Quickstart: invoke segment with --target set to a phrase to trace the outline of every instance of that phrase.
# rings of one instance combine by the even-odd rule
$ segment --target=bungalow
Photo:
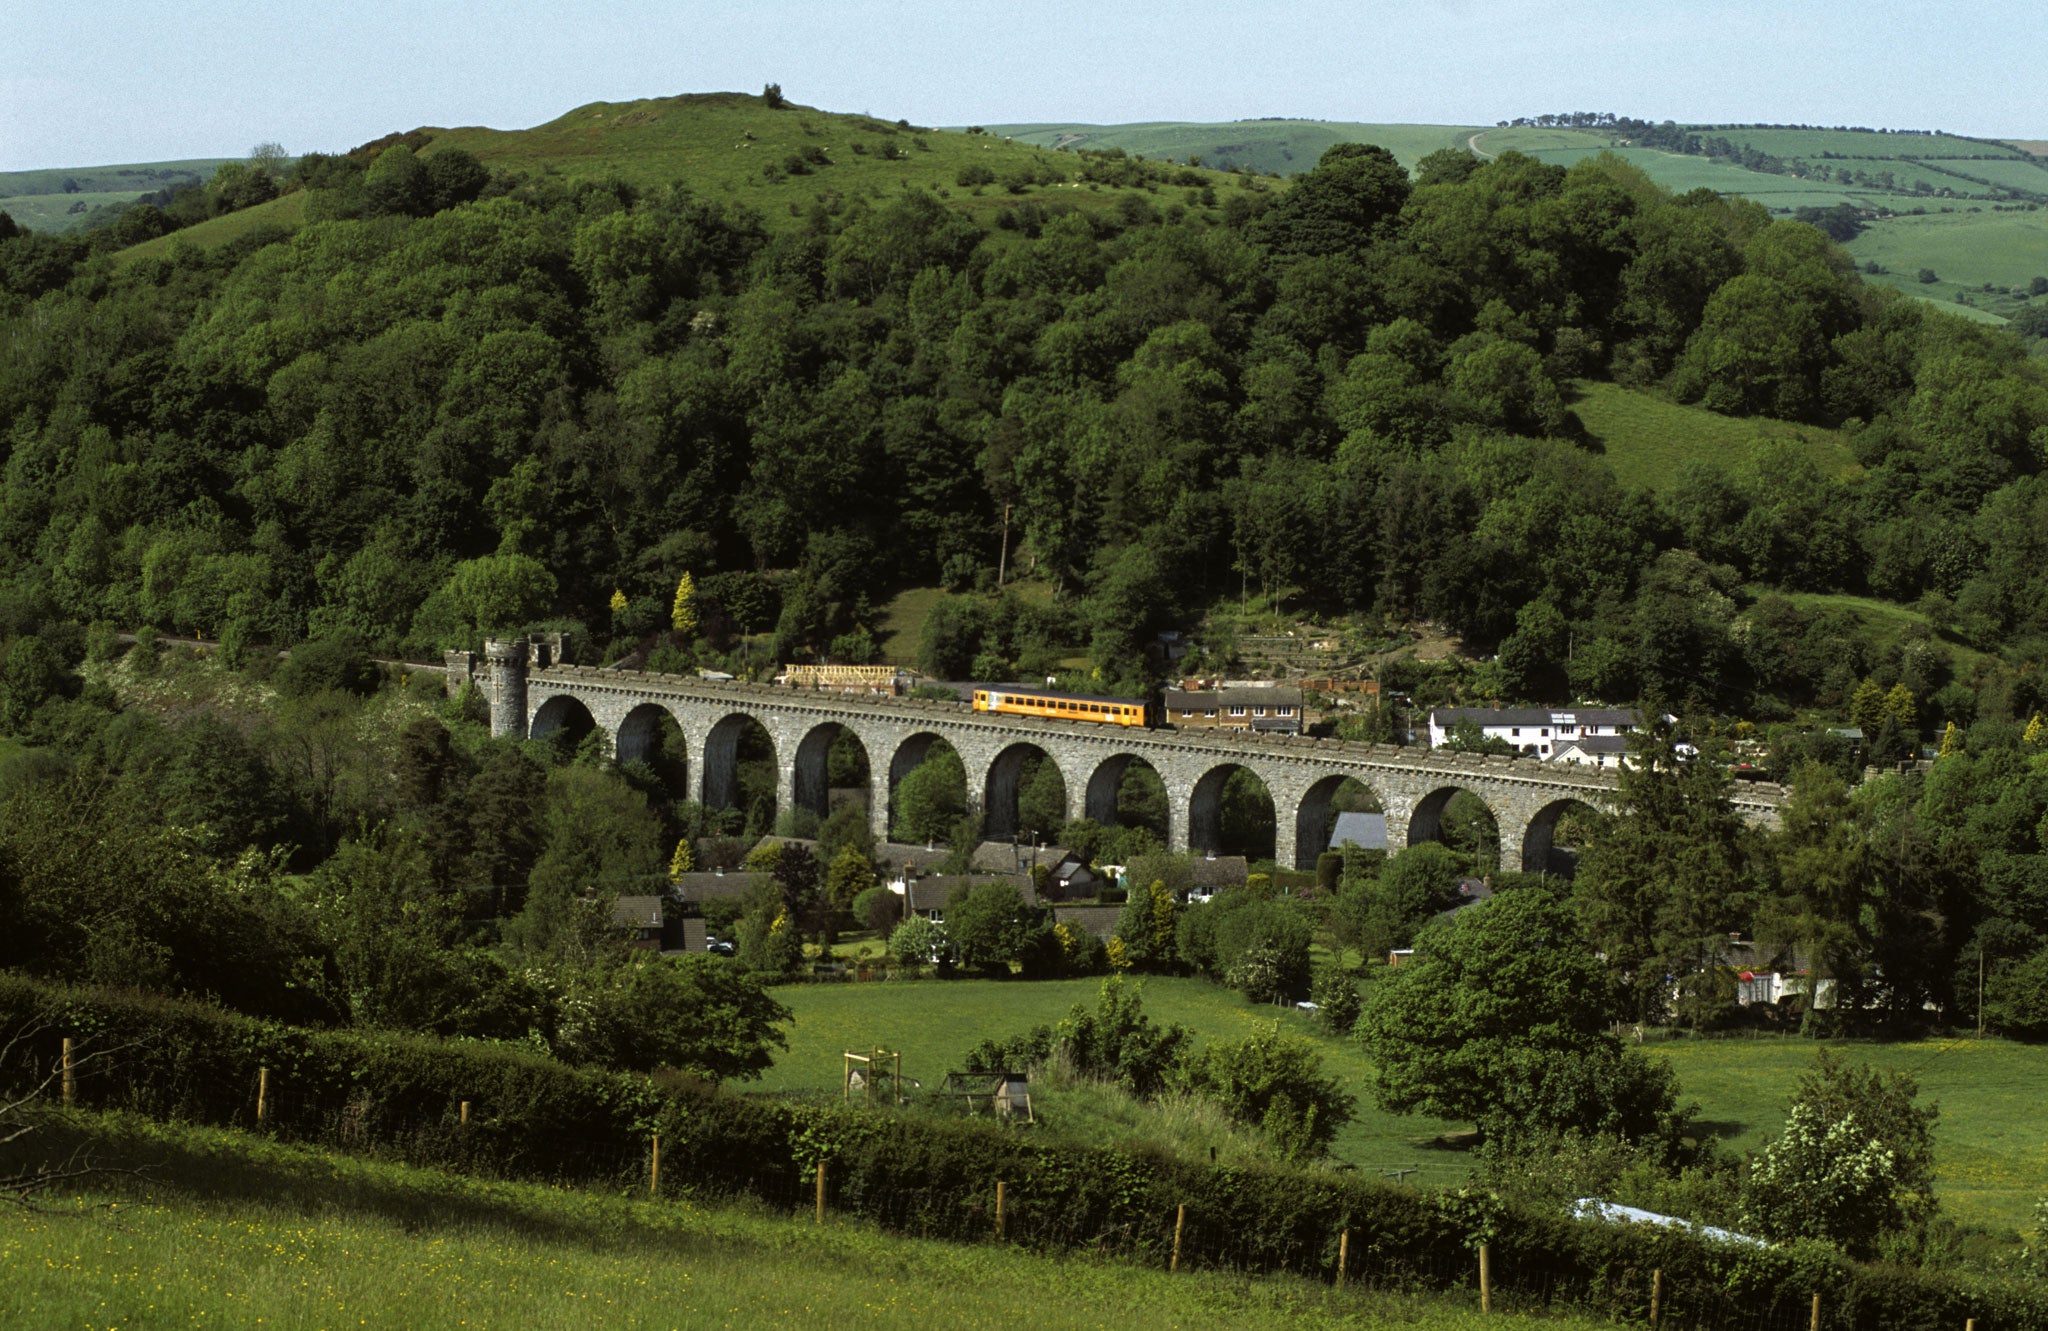
[[[1036,908],[1040,903],[1029,874],[975,874],[971,875],[935,875],[907,880],[901,892],[905,899],[904,906],[906,915],[916,915],[936,923],[944,923],[946,909],[955,892],[964,892],[994,883],[1007,884],[1017,888],[1026,906]]]
[[[1443,748],[1459,725],[1470,723],[1478,726],[1485,738],[1503,740],[1519,751],[1527,751],[1542,759],[1551,759],[1557,741],[1625,735],[1641,725],[1640,715],[1631,709],[1591,708],[1560,710],[1545,708],[1433,708],[1429,715],[1429,747]]]
[[[1046,870],[1048,886],[1056,888],[1060,897],[1091,896],[1097,891],[1102,876],[1070,849],[1056,845],[1035,847],[1023,844],[986,841],[978,845],[971,862],[973,870],[978,873],[1020,873],[1035,877],[1039,868]]]
[[[1106,941],[1113,935],[1123,907],[1118,905],[1085,905],[1077,906],[1057,904],[1051,908],[1055,925],[1066,924],[1084,931]]]
[[[1191,883],[1188,893],[1188,900],[1205,902],[1225,888],[1246,886],[1249,876],[1248,860],[1242,855],[1220,856],[1211,854],[1193,861],[1191,867]]]
[[[717,870],[706,872],[688,872],[672,880],[671,895],[674,901],[685,908],[701,908],[705,903],[716,900],[737,900],[744,897],[756,884],[765,880],[766,875],[745,871],[730,872]]]

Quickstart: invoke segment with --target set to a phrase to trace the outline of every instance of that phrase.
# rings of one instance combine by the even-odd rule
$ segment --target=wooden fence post
[[[1170,1272],[1177,1272],[1180,1259],[1186,1208],[1184,1202],[1178,1206],[1174,1232],[1172,1252],[1170,1263]]]
[[[269,1069],[263,1065],[259,1070],[259,1078],[256,1108],[256,1119],[259,1126],[267,1121],[268,1113],[268,1097]]]
[[[1479,1275],[1480,1303],[1482,1313],[1490,1312],[1491,1288],[1490,1249],[1488,1245],[1482,1244],[1479,1249]]]
[[[1005,1227],[1006,1196],[1005,1183],[999,1180],[996,1185],[995,1216],[995,1234],[998,1239],[1003,1238]]]
[[[466,1126],[470,1120],[470,1101],[464,1100],[459,1103],[459,1121],[461,1125]]]
[[[1345,1228],[1340,1234],[1337,1270],[1337,1283],[1341,1285],[1347,1282],[1348,1270],[1348,1259],[1349,1229]]]
[[[660,1134],[652,1134],[651,1142],[649,1185],[650,1197],[658,1196],[660,1175]]]
[[[1649,1324],[1653,1331],[1660,1326],[1661,1308],[1661,1268],[1653,1269],[1649,1314]]]
[[[821,1157],[817,1164],[816,1189],[816,1223],[821,1225],[825,1222],[827,1186],[826,1175],[826,1161]]]
[[[1821,1295],[1817,1292],[1812,1296],[1810,1326],[1810,1331],[1820,1331],[1821,1321]]]
[[[63,1037],[61,1049],[61,1103],[67,1109],[73,1107],[75,1099],[75,1086],[73,1040],[71,1037]]]

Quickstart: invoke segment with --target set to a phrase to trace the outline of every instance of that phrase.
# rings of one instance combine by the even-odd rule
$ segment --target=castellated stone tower
[[[495,736],[525,737],[527,725],[527,691],[529,656],[529,644],[523,639],[503,640],[491,639],[486,642],[485,651],[488,668],[485,691],[489,705],[491,733]]]

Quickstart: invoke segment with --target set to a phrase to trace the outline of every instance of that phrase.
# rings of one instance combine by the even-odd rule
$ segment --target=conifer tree
[[[669,868],[669,876],[672,882],[680,881],[681,877],[691,871],[694,866],[694,858],[691,843],[687,836],[677,842]]]
[[[678,583],[671,612],[671,622],[674,630],[687,638],[693,638],[697,627],[696,598],[693,576],[685,570]]]

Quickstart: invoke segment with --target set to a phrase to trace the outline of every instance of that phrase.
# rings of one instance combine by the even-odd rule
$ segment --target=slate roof
[[[1285,686],[1261,687],[1244,687],[1240,686],[1198,691],[1167,689],[1163,691],[1163,706],[1170,711],[1204,711],[1214,708],[1291,706],[1299,710],[1304,700],[1303,689]]]
[[[1329,843],[1330,849],[1336,849],[1348,843],[1364,850],[1385,850],[1389,849],[1386,815],[1382,813],[1358,812],[1345,812],[1337,815]]]
[[[663,922],[664,899],[660,896],[635,895],[617,897],[613,906],[613,926],[622,929],[661,929]]]
[[[970,890],[993,883],[1004,883],[1017,888],[1026,906],[1037,906],[1039,901],[1029,875],[1005,874],[977,874],[973,875],[935,875],[910,880],[906,886],[907,908],[914,912],[927,912],[933,909],[944,909],[956,888],[964,887]]]
[[[700,903],[705,901],[723,899],[737,899],[744,896],[756,883],[765,879],[765,875],[747,871],[732,871],[724,873],[706,872],[692,872],[681,875],[674,883],[675,896],[687,903]]]
[[[1638,725],[1642,717],[1631,708],[1496,708],[1454,707],[1431,709],[1430,718],[1431,724],[1447,730],[1464,721],[1474,721],[1483,727],[1506,726],[1527,726],[1544,727],[1562,724],[1581,726]],[[1571,717],[1569,723],[1561,720],[1565,717]]]
[[[885,842],[876,844],[874,855],[881,863],[915,873],[928,872],[950,856],[950,850],[943,846],[929,848],[920,844]]]
[[[1247,859],[1243,856],[1206,856],[1193,859],[1191,869],[1192,882],[1197,886],[1215,888],[1230,886],[1241,886],[1247,883],[1249,870]]]
[[[1052,907],[1055,923],[1067,923],[1083,928],[1097,937],[1106,939],[1113,935],[1117,921],[1123,909],[1122,905],[1090,905],[1074,906],[1056,905]]]

